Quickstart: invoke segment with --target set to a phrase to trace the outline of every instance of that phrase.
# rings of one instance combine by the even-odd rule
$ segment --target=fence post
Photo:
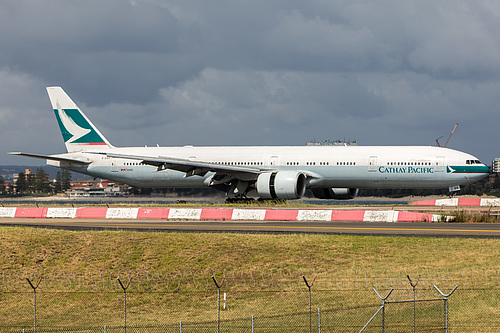
[[[128,282],[125,287],[118,276],[118,278],[117,279],[120,285],[123,290],[124,294],[124,333],[126,333],[126,303],[127,305],[126,296],[126,291],[130,284],[131,280],[130,276]]]
[[[386,300],[392,292],[393,290],[392,288],[386,296],[387,297],[382,298],[375,289],[374,290],[378,296],[383,302],[382,309],[382,315],[383,333],[385,332],[385,306]]]
[[[451,292],[447,294],[442,293],[439,288],[435,285],[432,286],[444,297],[445,311],[445,333],[449,332],[448,331],[448,307],[447,305],[448,301],[448,297],[457,289],[458,285],[455,285],[455,286]]]
[[[380,295],[374,287],[373,289],[374,291],[377,295],[383,302],[382,305],[370,319],[365,325],[359,332],[360,333],[364,331],[366,327],[367,327],[380,311],[381,309],[383,313],[382,326],[383,324],[383,331],[381,332],[385,332],[385,302],[386,300],[390,295],[393,291],[394,289],[392,288],[385,297],[381,297]]]
[[[416,282],[414,284],[412,281],[409,276],[408,274],[407,277],[413,289],[413,333],[417,332],[416,331],[416,322],[415,324],[416,316],[416,297],[415,288],[419,281],[420,275],[418,277]]]
[[[309,292],[309,332],[312,333],[312,321],[311,302],[311,287],[312,287],[317,276],[318,275],[315,275],[311,283],[312,284],[309,284],[305,276],[303,274],[302,277],[305,283],[308,288]]]
[[[37,308],[36,295],[36,291],[42,279],[42,277],[40,277],[36,285],[33,285],[29,278],[26,278],[29,284],[33,290],[34,294],[34,332],[36,333],[37,327]]]
[[[320,308],[318,308],[318,333],[321,333],[321,317]]]
[[[215,273],[213,273],[212,276],[212,278],[217,288],[217,300],[218,298],[217,307],[217,332],[219,333],[220,331],[220,289],[223,284],[225,281],[225,276],[223,279],[221,283],[219,284],[216,279],[215,277]]]

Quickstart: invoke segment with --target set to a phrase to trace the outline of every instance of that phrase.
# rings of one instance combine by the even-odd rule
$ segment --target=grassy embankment
[[[309,235],[267,235],[200,233],[171,233],[112,231],[92,231],[84,232],[16,227],[0,227],[0,270],[4,272],[15,270],[42,270],[46,272],[63,271],[108,271],[112,270],[129,271],[156,271],[169,272],[193,270],[256,269],[268,268],[283,269],[315,268],[319,270],[356,268],[366,270],[389,268],[394,271],[416,267],[426,267],[448,269],[475,267],[494,267],[500,265],[500,241],[495,239],[427,238]]]
[[[160,233],[117,231],[76,232],[59,230],[10,227],[0,227],[0,269],[5,275],[18,276],[23,294],[23,310],[29,314],[32,308],[31,290],[24,277],[35,279],[42,272],[48,276],[63,273],[107,272],[115,278],[120,271],[126,281],[124,272],[148,272],[166,275],[181,272],[197,272],[181,282],[190,286],[191,290],[176,289],[165,292],[156,286],[153,293],[139,294],[149,287],[139,287],[132,278],[130,290],[129,325],[168,323],[175,325],[181,320],[195,322],[214,321],[215,288],[210,278],[210,270],[215,271],[220,283],[223,271],[257,272],[252,278],[254,282],[263,271],[269,272],[274,269],[299,281],[296,286],[301,286],[301,272],[305,272],[311,281],[314,270],[319,273],[313,290],[316,304],[320,303],[323,309],[331,308],[331,320],[325,313],[324,322],[339,320],[335,315],[348,316],[355,310],[357,325],[370,318],[380,303],[370,287],[376,285],[382,293],[386,293],[394,276],[404,279],[407,273],[414,278],[426,271],[460,271],[453,281],[441,280],[439,275],[432,277],[447,292],[453,283],[471,286],[467,272],[479,268],[498,268],[500,255],[500,241],[495,239],[423,238],[310,235],[267,235]],[[71,294],[72,301],[68,301],[66,294],[51,294],[57,287],[42,279],[38,296],[47,307],[40,309],[40,325],[99,325],[92,314],[99,310],[99,318],[107,325],[121,325],[120,307],[121,291],[117,283],[115,291],[103,290],[97,300],[96,293]],[[260,288],[254,284],[235,284],[234,280],[223,289],[231,294],[231,311],[225,312],[221,318],[238,322],[254,314],[266,317],[269,322],[280,319],[285,310],[307,323],[307,300],[303,289],[297,295],[297,287],[290,287],[285,283],[273,288]],[[488,325],[498,324],[498,290],[488,292],[489,299],[481,303],[459,302],[460,296],[454,296],[455,326],[469,323],[476,318],[492,318]],[[11,314],[18,312],[20,294],[4,293],[0,318],[17,318]],[[488,279],[475,276],[480,282],[476,287],[490,288],[499,282],[498,272],[492,271]],[[334,296],[315,290],[340,289],[344,288],[354,291]],[[25,314],[11,324],[29,326],[32,321],[29,315]],[[366,281],[357,285],[354,280],[361,279],[366,272],[374,272]],[[279,279],[276,272],[274,278],[266,277],[266,283]],[[343,269],[345,276],[332,277]],[[209,287],[195,289],[195,284]]]

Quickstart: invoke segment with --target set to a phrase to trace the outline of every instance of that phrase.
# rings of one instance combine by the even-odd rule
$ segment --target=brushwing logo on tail
[[[64,138],[65,142],[72,143],[77,140],[88,134],[92,130],[84,128],[79,126],[63,111],[57,102],[57,111],[60,120],[62,124],[66,130],[65,132],[72,136],[68,139]]]
[[[104,145],[106,144],[96,131],[92,127],[84,117],[83,117],[78,109],[62,109],[58,102],[57,105],[57,109],[54,109],[65,143],[89,145]]]

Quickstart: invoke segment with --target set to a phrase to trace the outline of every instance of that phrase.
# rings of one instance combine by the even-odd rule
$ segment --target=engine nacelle
[[[277,172],[269,172],[260,174],[256,183],[256,189],[260,197],[267,199],[299,199],[305,194],[306,188],[306,177],[303,173],[294,171],[279,171]]]
[[[312,189],[313,195],[317,198],[322,199],[326,199],[347,200],[354,199],[358,194],[359,189],[355,188],[323,188],[319,189]]]

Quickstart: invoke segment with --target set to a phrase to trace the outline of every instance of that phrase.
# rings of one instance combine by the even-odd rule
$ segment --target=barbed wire
[[[459,285],[463,288],[483,288],[500,287],[500,267],[491,268],[460,268],[456,269],[420,268],[399,270],[387,269],[364,270],[360,269],[328,270],[318,270],[313,268],[295,269],[272,268],[250,269],[227,269],[215,271],[211,270],[166,272],[140,271],[106,271],[102,272],[86,271],[73,272],[59,271],[52,272],[40,271],[5,271],[0,273],[0,291],[15,291],[30,290],[25,278],[35,281],[42,279],[40,290],[55,291],[93,291],[104,290],[113,291],[118,290],[117,277],[124,281],[131,281],[130,290],[149,291],[206,290],[214,288],[212,274],[225,279],[224,289],[253,289],[272,290],[276,289],[295,290],[301,290],[305,286],[301,276],[311,277],[316,276],[314,289],[347,289],[351,290],[373,288],[380,290],[388,289],[403,290],[408,289],[408,276],[419,280],[419,292],[423,293],[434,289],[432,285],[438,285],[445,288]]]

